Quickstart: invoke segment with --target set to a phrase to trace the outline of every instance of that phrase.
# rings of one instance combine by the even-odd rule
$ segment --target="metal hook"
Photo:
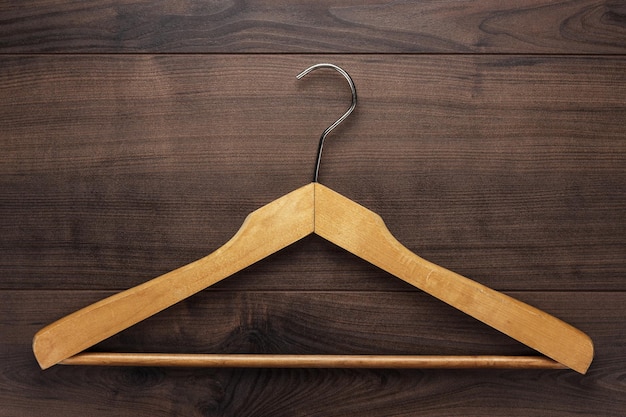
[[[314,175],[313,182],[318,182],[319,171],[324,141],[327,135],[349,116],[356,107],[357,97],[356,89],[353,81],[349,74],[341,68],[333,64],[325,63],[321,63],[312,66],[306,69],[296,76],[297,79],[301,79],[308,74],[313,71],[320,68],[330,68],[336,70],[345,77],[350,87],[352,95],[352,101],[350,106],[346,112],[343,115],[327,128],[325,129],[320,138]]]

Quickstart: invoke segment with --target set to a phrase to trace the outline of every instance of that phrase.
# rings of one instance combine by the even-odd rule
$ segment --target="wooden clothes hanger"
[[[33,338],[33,351],[42,370],[57,364],[114,365],[269,367],[471,368],[569,368],[585,374],[593,358],[593,343],[587,335],[566,323],[540,310],[423,259],[413,253],[394,238],[380,216],[325,186],[317,182],[322,151],[325,137],[355,109],[357,97],[353,80],[343,69],[331,64],[317,64],[298,74],[298,80],[317,68],[331,68],[341,73],[349,83],[352,93],[352,104],[345,114],[323,132],[320,140],[313,182],[287,194],[249,214],[239,230],[228,242],[206,257],[81,309],[41,329]],[[121,331],[163,310],[313,233],[331,242],[545,355],[541,356],[470,356],[288,355],[101,353],[80,352]]]

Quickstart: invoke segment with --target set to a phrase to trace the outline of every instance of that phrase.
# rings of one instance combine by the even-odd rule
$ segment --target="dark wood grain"
[[[64,56],[5,56],[0,63],[0,118],[4,127],[0,133],[0,287],[7,288],[125,289],[206,255],[232,237],[249,212],[310,181],[319,132],[347,107],[347,89],[341,77],[325,72],[297,82],[294,75],[309,64],[329,58],[314,56],[163,56],[70,55]],[[352,73],[361,98],[355,114],[327,141],[320,181],[380,214],[400,241],[423,257],[500,290],[624,289],[626,234],[626,130],[626,60],[622,57],[468,56],[405,56],[393,58],[355,55],[333,59]],[[386,283],[379,271],[314,237],[244,272],[249,289],[407,289],[402,285]]]
[[[128,1],[0,1],[0,417],[77,416],[555,416],[590,415],[623,417],[626,406],[625,368],[626,176],[626,6],[620,0],[426,1]],[[310,181],[319,133],[349,105],[346,84],[338,75],[322,71],[297,82],[294,75],[309,65],[325,61],[343,66],[355,79],[360,99],[356,112],[327,140],[320,181],[380,214],[400,241],[425,258],[505,292],[574,324],[593,338],[597,354],[587,376],[570,371],[264,370],[61,367],[40,371],[30,349],[33,334],[43,326],[83,306],[206,255],[232,237],[248,212]],[[310,237],[92,348],[98,350],[201,352],[527,354],[528,349],[316,237]]]
[[[453,0],[385,2],[375,1],[261,1],[247,2],[230,0],[217,2],[179,1],[139,2],[122,0],[71,2],[38,0],[24,3],[3,2],[0,6],[0,52],[271,52],[275,53],[296,52],[397,52],[403,53],[412,52],[565,53],[624,53],[626,49],[626,9],[622,1],[614,0],[554,1],[542,0],[527,0],[506,4],[496,0],[459,3]]]
[[[105,368],[56,366],[46,371],[39,370],[30,349],[31,338],[41,325],[83,305],[111,294],[103,291],[30,291],[0,292],[0,333],[4,336],[0,353],[0,416],[36,415],[44,408],[47,416],[110,415],[157,416],[180,415],[236,416],[257,415],[405,415],[424,414],[440,416],[481,414],[523,416],[530,414],[571,415],[572,410],[591,416],[600,408],[603,416],[620,416],[626,404],[626,389],[623,382],[626,300],[625,293],[525,292],[509,294],[566,319],[589,333],[595,342],[596,357],[587,375],[583,376],[571,371],[500,371],[272,370],[185,370],[154,368]],[[141,351],[327,353],[528,353],[521,345],[421,293],[399,292],[269,292],[205,291],[101,344],[96,348]]]

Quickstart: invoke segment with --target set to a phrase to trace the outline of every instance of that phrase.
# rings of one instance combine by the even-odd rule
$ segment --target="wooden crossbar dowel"
[[[450,356],[428,355],[424,356],[394,355],[296,355],[262,354],[177,354],[155,353],[100,353],[90,352],[75,355],[59,363],[66,365],[131,366],[188,367],[223,367],[256,368],[369,368],[462,369],[481,368],[504,369],[567,369],[564,365],[543,356]]]

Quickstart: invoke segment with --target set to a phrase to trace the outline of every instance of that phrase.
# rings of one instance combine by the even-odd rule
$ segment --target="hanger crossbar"
[[[145,353],[119,353],[88,352],[75,355],[60,362],[64,365],[134,366],[180,367],[233,368],[355,368],[404,369],[567,369],[567,367],[547,357],[539,356],[457,355],[452,356],[446,355],[305,355],[261,354],[199,354]]]

